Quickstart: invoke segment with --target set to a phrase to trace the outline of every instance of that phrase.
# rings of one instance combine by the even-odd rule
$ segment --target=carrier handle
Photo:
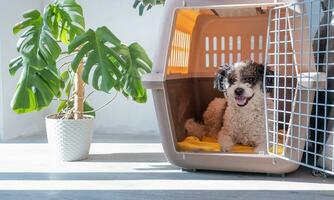
[[[143,85],[146,89],[163,89],[163,74],[161,73],[150,73],[142,76],[141,80]]]

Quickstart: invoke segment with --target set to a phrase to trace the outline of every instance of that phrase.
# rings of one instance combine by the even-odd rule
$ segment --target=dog
[[[199,123],[197,122],[192,118],[187,120],[185,124],[185,129],[186,129],[189,136],[195,136],[201,139],[203,136],[207,136],[213,138],[217,138],[218,133],[220,130],[222,126],[224,121],[223,118],[227,104],[227,102],[225,98],[216,98],[210,102],[202,117],[203,119],[203,123]]]
[[[264,74],[271,75],[275,73],[269,69],[265,70],[264,65],[251,61],[236,62],[233,66],[225,65],[217,73],[215,78],[214,87],[225,94],[225,98],[215,98],[208,106],[203,115],[203,124],[197,123],[193,119],[189,119],[185,124],[187,132],[200,138],[207,134],[210,136],[217,137],[220,144],[222,152],[228,152],[236,144],[246,145],[255,147],[257,152],[266,150],[265,112],[264,97],[270,94],[270,89],[263,88]],[[266,77],[266,85],[273,85],[273,77]],[[269,109],[274,107],[274,101],[267,100],[267,105]]]

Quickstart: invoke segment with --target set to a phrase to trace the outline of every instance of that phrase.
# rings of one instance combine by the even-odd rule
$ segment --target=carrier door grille
[[[320,0],[306,1],[285,6],[277,7],[271,10],[269,15],[266,57],[266,71],[264,88],[271,93],[265,98],[268,153],[326,173],[334,174],[333,146],[334,122],[334,91],[334,57],[334,26],[332,22],[333,2],[329,1],[327,5],[322,5]],[[269,73],[270,69],[274,73]]]

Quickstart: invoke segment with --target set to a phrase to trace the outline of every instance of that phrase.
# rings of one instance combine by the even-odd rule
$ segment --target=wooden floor
[[[159,200],[170,199],[174,200],[181,199],[189,200],[242,199],[268,199],[272,200],[277,199],[283,200],[298,199],[306,200],[311,199],[334,199],[334,178],[313,177],[308,169],[302,168],[291,174],[284,176],[269,176],[260,174],[202,171],[192,172],[185,172],[176,167],[169,164],[164,155],[157,135],[152,134],[140,135],[114,135],[97,135],[92,146],[89,159],[80,162],[60,163],[53,160],[47,147],[45,136],[37,136],[21,138],[0,144],[0,200],[14,199],[19,200],[51,199],[58,200],[63,199],[70,200],[74,199],[119,200],[125,199],[142,200]]]

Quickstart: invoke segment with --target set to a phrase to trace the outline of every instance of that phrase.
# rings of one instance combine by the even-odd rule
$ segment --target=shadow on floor
[[[291,199],[314,200],[318,199],[325,200],[333,200],[334,196],[334,192],[318,191],[236,191],[199,190],[182,190],[180,187],[180,190],[126,190],[104,191],[103,190],[97,191],[0,191],[0,195],[1,199],[11,200],[24,199],[41,199],[45,200],[72,199],[93,199],[106,200],[115,199],[122,200],[120,199],[133,200],[173,200],[177,199],[188,200],[201,200],[205,199],[216,200],[244,200],[242,199],[253,200],[265,199],[272,200],[287,200]]]
[[[86,162],[167,162],[167,160],[164,154],[162,153],[113,153],[111,154],[90,154],[88,159],[83,161]]]
[[[150,134],[146,133],[140,134],[141,133],[133,134],[129,134],[110,133],[108,134],[94,134],[93,137],[93,143],[146,143],[160,143],[160,136],[157,134]],[[37,135],[33,135],[28,137],[27,136],[23,137],[20,137],[6,141],[0,143],[47,143],[47,138],[46,134],[41,135],[41,134]]]
[[[65,172],[67,173],[59,172],[42,173],[40,172],[22,172],[14,173],[12,172],[0,173],[0,180],[190,180],[199,180],[203,181],[208,180],[227,180],[246,181],[250,180],[267,181],[283,181],[311,183],[326,184],[333,184],[333,191],[334,189],[334,178],[326,178],[314,177],[305,169],[301,169],[284,177],[280,176],[268,176],[265,174],[243,173],[235,172],[208,171],[186,172],[177,169],[179,168],[169,165],[158,165],[152,164],[146,168],[149,172],[143,170],[130,172]],[[165,172],[160,169],[169,170]],[[154,172],[155,169],[160,171]]]

